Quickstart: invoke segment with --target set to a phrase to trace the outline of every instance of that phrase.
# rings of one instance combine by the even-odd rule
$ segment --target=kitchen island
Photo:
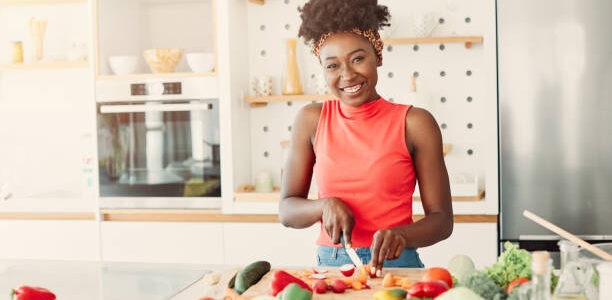
[[[20,260],[19,260],[0,260],[0,293],[10,294],[11,290],[24,285],[44,287],[50,290],[61,300],[117,300],[121,299],[142,300],[170,299],[175,300],[195,300],[207,296],[217,299],[222,299],[229,281],[242,266],[182,264],[136,263],[85,261]],[[336,294],[331,291],[324,294],[316,294],[315,299],[372,299],[372,295],[382,288],[382,278],[370,278],[367,283],[372,289],[353,290],[348,288],[343,294]],[[272,274],[278,267],[274,265],[272,271],[268,272],[261,280],[242,295],[247,299],[262,295],[267,295]],[[413,282],[419,282],[423,269],[388,268],[384,270],[398,276],[407,277]],[[281,268],[291,273],[307,272],[312,266]],[[219,281],[215,285],[202,279],[208,274],[219,274]],[[329,267],[328,276],[341,278],[337,268]]]

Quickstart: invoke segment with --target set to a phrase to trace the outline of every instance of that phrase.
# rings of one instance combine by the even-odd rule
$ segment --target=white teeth
[[[358,91],[362,86],[363,85],[359,84],[351,87],[344,88],[344,91],[349,93],[353,93]]]

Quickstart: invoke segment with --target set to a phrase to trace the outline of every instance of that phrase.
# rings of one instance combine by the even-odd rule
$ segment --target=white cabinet
[[[426,267],[432,267],[436,266],[447,267],[449,262],[452,257],[458,254],[466,254],[474,260],[477,269],[493,264],[496,260],[497,256],[497,223],[455,223],[452,235],[447,239],[432,246],[419,249],[419,254]]]
[[[102,222],[101,227],[101,255],[103,260],[110,261],[179,263],[221,264],[224,262],[223,241],[223,223],[153,222]]]
[[[0,258],[5,259],[41,259],[64,260],[97,260],[99,251],[98,226],[97,221],[36,221],[4,220],[0,222],[0,235],[3,240],[2,247],[0,247]]]
[[[216,53],[216,37],[214,0],[196,0],[184,1],[162,0],[96,0],[95,5],[98,29],[96,33],[97,48],[96,73],[103,76],[114,75],[108,64],[109,57],[116,56],[132,56],[138,60],[136,67],[127,74],[151,75],[151,71],[143,56],[144,49],[178,49],[183,50],[175,70],[170,70],[170,76],[184,76],[192,72],[187,63],[186,54],[194,52]],[[167,59],[167,54],[163,54],[158,57],[162,60]],[[156,73],[153,77],[161,75]]]
[[[28,1],[4,1],[0,8],[0,42],[3,46],[0,52],[0,151],[0,198],[11,195],[10,199],[0,204],[0,210],[61,210],[92,211],[96,206],[93,199],[87,197],[93,188],[93,173],[95,141],[95,116],[92,98],[93,86],[87,63],[87,43],[90,32],[86,2],[73,3],[47,3],[50,1],[32,1],[35,5],[19,5]],[[32,28],[45,24],[40,61],[36,61],[32,32],[40,32]],[[13,50],[9,41],[23,41],[23,63],[12,62]]]

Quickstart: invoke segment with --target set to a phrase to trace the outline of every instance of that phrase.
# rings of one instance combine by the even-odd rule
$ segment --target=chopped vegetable
[[[202,279],[202,283],[209,286],[216,285],[220,280],[220,274],[216,273],[207,273]]]
[[[406,299],[407,294],[406,290],[400,289],[392,289],[388,290],[381,290],[375,293],[373,297],[373,300],[399,300]]]
[[[495,283],[492,278],[488,277],[485,273],[478,271],[474,271],[466,276],[459,284],[470,289],[485,299],[490,300],[502,300],[506,298],[506,295],[502,288]]]
[[[348,277],[353,275],[353,274],[355,270],[355,266],[351,264],[345,264],[340,267],[339,266],[339,270],[343,275]]]
[[[449,262],[448,269],[453,276],[459,281],[463,278],[468,274],[475,270],[475,265],[472,259],[466,255],[460,254],[454,256]]]
[[[433,281],[425,282],[421,281],[414,284],[408,291],[409,296],[413,298],[421,299],[428,298],[434,298],[448,290],[447,286],[444,282],[440,281]]]
[[[453,286],[453,281],[452,276],[449,271],[443,268],[438,267],[434,267],[426,270],[421,280],[426,282],[431,281],[443,281],[449,287],[447,288],[452,288]]]
[[[310,290],[304,289],[297,284],[295,283],[291,283],[286,286],[278,296],[277,298],[280,300],[311,300],[312,298],[312,293]]]
[[[504,245],[505,250],[499,257],[496,263],[485,269],[485,273],[499,286],[505,289],[514,279],[521,277],[531,278],[531,256],[529,252],[523,249],[519,249],[518,246],[507,241]]]
[[[257,261],[252,263],[247,266],[237,274],[235,279],[234,286],[234,290],[239,294],[243,293],[250,287],[258,282],[264,275],[270,271],[271,267],[270,263],[266,261]]]
[[[312,286],[313,291],[319,294],[321,294],[326,293],[326,292],[328,289],[328,285],[326,281],[321,279],[319,279],[314,282]]]
[[[344,280],[339,279],[335,279],[331,284],[331,288],[334,293],[344,293],[347,287],[347,285]]]
[[[509,294],[516,288],[522,284],[530,281],[528,278],[524,277],[520,277],[515,279],[507,286],[506,292]]]
[[[27,286],[22,286],[12,290],[12,299],[17,300],[55,300],[57,296],[47,289],[39,287]]]
[[[311,289],[305,282],[298,278],[282,270],[278,270],[274,272],[270,286],[270,294],[275,296],[288,286],[289,284],[294,283],[298,285],[304,289],[311,290]]]

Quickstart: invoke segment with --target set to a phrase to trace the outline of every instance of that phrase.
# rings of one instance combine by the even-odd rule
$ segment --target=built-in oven
[[[221,180],[219,130],[219,104],[216,81],[204,78],[189,78],[178,80],[151,80],[139,82],[110,81],[96,83],[99,177],[99,195],[102,208],[220,208]]]

